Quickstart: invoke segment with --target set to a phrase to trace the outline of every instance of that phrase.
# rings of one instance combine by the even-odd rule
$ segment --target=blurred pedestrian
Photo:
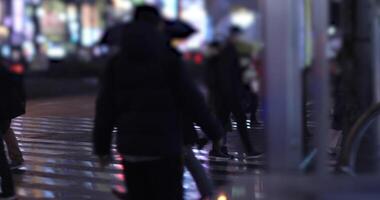
[[[183,152],[184,160],[184,164],[190,173],[201,195],[201,200],[206,200],[211,199],[214,193],[214,188],[211,180],[201,163],[196,157],[192,149],[196,146],[200,151],[211,139],[212,143],[211,151],[215,152],[220,155],[222,154],[220,150],[221,140],[220,140],[225,134],[222,127],[218,122],[215,116],[211,114],[210,110],[204,104],[202,109],[197,111],[202,118],[194,121],[189,113],[183,112],[181,119],[181,124],[184,141],[184,147]],[[173,41],[186,39],[196,31],[191,26],[182,21],[178,20],[165,23],[165,32],[168,38],[169,45],[171,45],[175,48]],[[196,129],[195,131],[194,122],[198,121],[199,125],[201,126],[204,134],[208,137],[204,138],[200,138]],[[185,111],[187,108],[182,108],[181,110]],[[202,96],[200,92],[197,96]],[[180,51],[176,53],[180,55]],[[206,102],[205,98],[202,102]]]
[[[12,119],[21,115],[25,113],[25,92],[23,86],[23,79],[22,75],[13,73],[6,68],[2,62],[0,68],[0,92],[2,95],[0,99],[0,134],[1,138],[0,145],[0,168],[1,184],[2,192],[0,195],[1,198],[6,199],[16,199],[14,185],[12,176],[7,158],[3,141],[6,136],[12,138],[12,132],[9,132]],[[12,152],[13,148],[11,146],[10,151]]]
[[[230,114],[232,113],[237,122],[238,129],[243,145],[248,157],[254,158],[262,155],[262,154],[253,149],[252,143],[251,143],[246,125],[247,119],[243,103],[245,91],[246,90],[242,80],[242,75],[243,67],[241,66],[239,54],[236,45],[238,44],[241,31],[238,27],[231,27],[230,33],[225,45],[220,52],[218,64],[215,71],[216,82],[215,86],[215,101],[217,114],[220,120],[224,125],[228,125],[230,121]],[[227,137],[225,137],[223,150],[224,154],[228,154],[227,143]],[[209,152],[212,157],[214,152]]]
[[[216,83],[217,85],[216,78],[216,70],[218,66],[220,57],[221,45],[219,41],[212,41],[208,46],[206,64],[206,73],[205,78],[206,76],[206,82],[208,90],[208,101],[211,106],[215,110],[216,92]]]
[[[23,165],[24,161],[22,152],[21,151],[19,146],[18,141],[14,132],[12,128],[9,128],[3,137],[3,139],[7,147],[8,152],[8,156],[10,160],[10,165],[11,169],[15,169],[19,168]]]
[[[343,121],[344,117],[345,103],[344,99],[345,91],[344,87],[342,83],[342,70],[339,61],[336,59],[331,59],[330,62],[331,97],[332,106],[331,108],[332,112],[331,121],[332,122],[331,127],[329,131],[328,138],[328,151],[330,155],[337,156],[340,152],[342,148],[343,134],[343,126],[344,122]]]
[[[162,30],[163,24],[159,13],[156,8],[149,6],[140,6],[136,8],[133,21],[124,27],[122,43],[119,53],[110,62],[106,69],[97,101],[94,134],[94,150],[102,166],[110,161],[111,152],[112,130],[117,126],[117,146],[119,153],[123,156],[124,174],[128,191],[127,198],[131,200],[139,199],[176,200],[183,199],[182,185],[183,167],[183,137],[181,133],[181,114],[184,113],[197,123],[203,124],[207,107],[203,98],[183,67],[180,55],[168,44],[167,39]]]

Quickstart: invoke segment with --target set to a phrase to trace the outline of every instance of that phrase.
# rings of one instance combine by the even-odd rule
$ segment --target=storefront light
[[[9,17],[5,17],[4,21],[4,25],[8,27],[11,27],[12,25],[12,18],[8,16]]]
[[[70,21],[75,21],[77,18],[77,10],[75,6],[76,5],[68,5],[67,8],[67,19]]]
[[[46,42],[47,40],[45,39],[47,38],[42,35],[38,35],[36,38],[36,41],[41,44]]]
[[[13,0],[13,5],[12,9],[13,13],[13,31],[17,34],[21,33],[23,32],[24,24],[24,4],[23,0]]]
[[[61,21],[64,22],[68,19],[67,18],[66,14],[62,13],[60,13],[59,16],[58,16]]]
[[[66,51],[66,50],[63,45],[50,43],[49,45],[48,43],[47,56],[50,58],[56,59],[60,59],[65,57],[67,52]]]
[[[75,22],[70,22],[69,25],[70,30],[74,31],[74,32],[78,30],[79,30],[80,26],[79,23]]]
[[[0,26],[0,37],[3,38],[7,38],[9,35],[9,29],[8,28],[4,26]]]
[[[1,49],[1,55],[4,57],[10,57],[11,53],[11,49],[9,45],[3,45]]]
[[[39,8],[38,8],[36,12],[37,16],[41,18],[45,16],[45,10],[41,7]]]
[[[255,23],[256,18],[254,12],[244,8],[240,8],[232,13],[231,18],[231,24],[238,26],[244,29],[249,27],[254,23]]]
[[[328,35],[332,36],[336,34],[337,32],[337,28],[334,26],[330,26],[328,29]]]
[[[133,9],[133,5],[131,1],[129,0],[113,0],[113,4],[115,8],[123,10],[131,10]]]
[[[177,0],[164,0],[163,3],[163,11],[162,11],[164,16],[167,18],[171,19],[176,18],[178,13],[177,10],[178,8],[177,4]]]
[[[30,61],[31,61],[35,54],[36,54],[34,44],[30,41],[25,41],[23,44],[23,48],[25,51],[25,55],[29,62]]]
[[[31,4],[32,3],[36,5],[40,4],[41,2],[41,0],[31,0]]]
[[[183,5],[182,9],[181,10],[181,19],[188,23],[196,29],[196,33],[195,33],[190,37],[182,44],[178,47],[182,51],[196,50],[200,49],[207,39],[209,30],[209,20],[206,9],[204,1],[198,0],[194,1],[184,1],[182,5]]]

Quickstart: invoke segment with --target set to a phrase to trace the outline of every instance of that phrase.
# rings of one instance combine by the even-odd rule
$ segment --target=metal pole
[[[374,74],[374,90],[375,102],[380,102],[380,19],[379,21],[380,15],[380,3],[373,3],[373,14],[374,12],[372,19],[372,27],[373,47],[373,61],[374,71],[373,76]]]
[[[317,162],[317,171],[319,175],[325,175],[328,173],[327,168],[327,162],[328,156],[326,152],[327,146],[327,135],[329,128],[329,83],[329,73],[326,53],[328,18],[328,0],[313,0],[312,3],[314,40],[314,60],[312,68],[313,86],[312,90],[314,103],[314,108],[316,127],[315,135],[316,137],[316,145],[319,151]]]
[[[268,164],[269,170],[273,173],[285,173],[296,169],[300,160],[301,150],[300,144],[301,138],[301,79],[300,72],[301,68],[298,61],[297,41],[298,39],[295,34],[296,30],[294,16],[296,1],[292,0],[263,0],[260,2],[263,12],[265,59],[264,92],[264,112],[267,135],[267,146]]]
[[[373,13],[372,20],[372,56],[373,74],[374,86],[373,84],[374,99],[375,103],[379,103],[380,101],[380,3],[378,2],[373,1],[372,4]],[[377,138],[377,142],[376,146],[379,146],[380,142],[380,117],[378,120],[377,118],[376,128]]]

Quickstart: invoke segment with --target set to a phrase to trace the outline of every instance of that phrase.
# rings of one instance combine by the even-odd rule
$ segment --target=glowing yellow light
[[[218,196],[217,200],[228,200],[227,196],[223,194],[222,194]]]
[[[123,0],[113,0],[113,3],[114,7],[124,10],[131,10],[133,7],[133,5],[131,1]]]
[[[256,20],[256,16],[254,12],[250,10],[242,8],[240,8],[233,12],[230,19],[232,24],[235,25],[239,26],[244,29],[247,28],[253,24]]]
[[[4,26],[0,26],[0,37],[8,37],[9,35],[9,29],[8,28]]]

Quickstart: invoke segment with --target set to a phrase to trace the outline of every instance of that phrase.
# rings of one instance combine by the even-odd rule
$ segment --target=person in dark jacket
[[[211,106],[215,111],[216,86],[217,82],[216,81],[216,70],[218,66],[220,57],[219,58],[221,48],[221,44],[217,41],[214,41],[209,44],[208,49],[208,53],[206,63],[206,73],[205,78],[206,76],[206,82],[208,90],[208,101]]]
[[[0,195],[0,197],[10,199],[15,199],[15,189],[13,183],[12,175],[10,169],[7,158],[5,153],[5,149],[3,139],[4,135],[9,131],[12,119],[21,115],[25,113],[25,92],[23,86],[23,77],[20,75],[11,73],[1,62],[0,67],[0,92],[2,95],[0,99],[0,135],[1,139],[0,144],[0,175],[2,180],[1,183],[2,192]]]
[[[220,52],[218,64],[215,70],[215,79],[216,83],[214,88],[216,109],[217,114],[220,120],[224,125],[228,125],[230,120],[230,114],[232,113],[237,121],[238,129],[244,148],[248,156],[253,158],[261,155],[262,154],[254,150],[250,141],[246,124],[247,119],[243,103],[244,94],[245,88],[242,79],[242,71],[243,69],[240,64],[240,59],[236,44],[241,31],[239,28],[231,27],[230,34],[224,47]],[[226,145],[227,142],[225,137],[223,151],[226,155],[228,152]]]
[[[207,123],[206,117],[207,107],[202,97],[182,66],[181,59],[177,52],[169,46],[160,28],[161,18],[156,8],[148,6],[141,6],[136,8],[134,21],[126,25],[123,31],[123,39],[121,50],[110,62],[105,72],[101,89],[98,96],[96,108],[95,126],[93,131],[94,153],[99,157],[101,165],[107,164],[111,154],[112,128],[117,127],[117,146],[119,153],[123,155],[124,174],[128,191],[127,199],[157,199],[178,200],[182,199],[182,182],[183,164],[182,157],[183,137],[181,133],[180,116],[183,112],[201,126]],[[219,131],[210,131],[212,140],[218,140],[220,136],[212,134]]]
[[[27,67],[27,62],[22,54],[22,47],[16,46],[13,50],[11,59],[3,65],[7,68],[8,73],[12,79],[12,85],[11,89],[13,94],[12,98],[15,102],[15,106],[20,107],[15,109],[20,109],[19,113],[24,113],[25,109],[25,104],[26,98],[24,85],[23,76]],[[12,128],[10,126],[3,136],[3,139],[7,147],[8,156],[10,160],[10,165],[11,169],[16,169],[22,166],[24,161],[22,153],[19,146],[18,141]]]

